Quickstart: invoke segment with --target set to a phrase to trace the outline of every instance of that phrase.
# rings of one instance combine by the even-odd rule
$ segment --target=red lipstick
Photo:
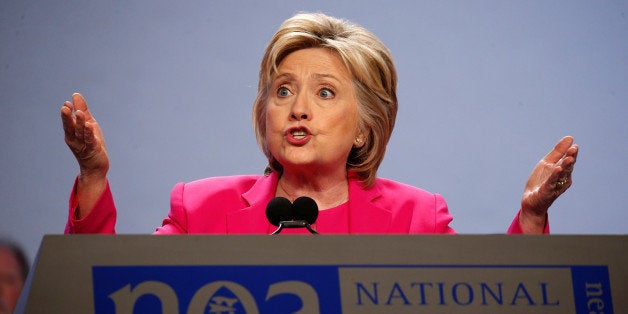
[[[286,140],[289,144],[297,146],[302,146],[308,143],[311,138],[311,134],[309,130],[305,127],[293,127],[286,130],[285,135]]]

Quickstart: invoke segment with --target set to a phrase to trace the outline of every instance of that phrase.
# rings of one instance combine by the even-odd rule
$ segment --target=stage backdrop
[[[118,233],[151,233],[168,213],[170,189],[178,182],[213,176],[261,173],[266,164],[253,136],[250,112],[256,92],[258,65],[267,41],[282,22],[299,11],[320,11],[357,22],[374,32],[392,51],[399,74],[399,110],[396,128],[379,175],[443,194],[455,218],[453,225],[460,233],[503,233],[519,208],[523,186],[534,164],[564,135],[573,135],[581,148],[572,188],[554,204],[550,211],[551,232],[565,234],[627,233],[626,186],[628,155],[628,6],[626,1],[201,1],[76,1],[1,1],[0,6],[0,124],[1,144],[0,233],[25,244],[32,259],[44,234],[62,233],[67,215],[67,200],[78,167],[64,141],[58,109],[76,91],[83,93],[104,130],[111,161],[110,181],[118,209]]]

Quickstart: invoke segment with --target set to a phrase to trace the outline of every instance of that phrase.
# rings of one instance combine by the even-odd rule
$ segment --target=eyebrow
[[[339,78],[331,74],[323,73],[315,73],[311,75],[311,77],[316,79],[325,78],[329,78],[334,80],[338,82],[340,82]],[[276,80],[285,78],[290,79],[291,79],[295,76],[291,73],[283,73],[274,77],[272,81],[276,81]]]
[[[320,74],[316,73],[312,75],[312,77],[317,78],[330,78],[339,81],[339,79],[335,76],[331,74]]]

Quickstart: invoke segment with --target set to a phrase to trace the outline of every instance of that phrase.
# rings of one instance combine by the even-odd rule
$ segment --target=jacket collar
[[[247,205],[242,209],[229,213],[227,219],[227,233],[252,233],[269,234],[277,228],[268,222],[266,216],[266,205],[275,195],[279,177],[277,173],[273,172],[267,176],[261,176],[249,190],[241,195]],[[349,175],[349,228],[348,233],[387,233],[392,216],[391,210],[377,206],[376,202],[381,196],[381,192],[377,183],[365,190],[355,175]]]

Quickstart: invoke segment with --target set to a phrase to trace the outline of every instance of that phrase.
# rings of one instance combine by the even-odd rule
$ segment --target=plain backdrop
[[[396,127],[379,175],[444,195],[454,216],[453,227],[462,234],[504,233],[519,208],[522,190],[532,168],[563,135],[573,135],[581,149],[570,189],[550,209],[550,225],[553,234],[626,234],[626,188],[628,145],[628,6],[626,1],[147,1],[16,1],[0,1],[0,130],[1,138],[0,235],[8,236],[23,244],[33,260],[43,235],[62,233],[67,217],[69,192],[79,168],[65,144],[58,109],[76,91],[83,93],[105,133],[111,161],[110,182],[118,209],[117,233],[152,233],[169,210],[169,193],[174,184],[210,176],[262,173],[266,163],[255,141],[251,125],[251,108],[256,92],[258,67],[266,43],[282,22],[299,11],[318,11],[357,22],[373,32],[391,49],[399,73],[399,109]]]

